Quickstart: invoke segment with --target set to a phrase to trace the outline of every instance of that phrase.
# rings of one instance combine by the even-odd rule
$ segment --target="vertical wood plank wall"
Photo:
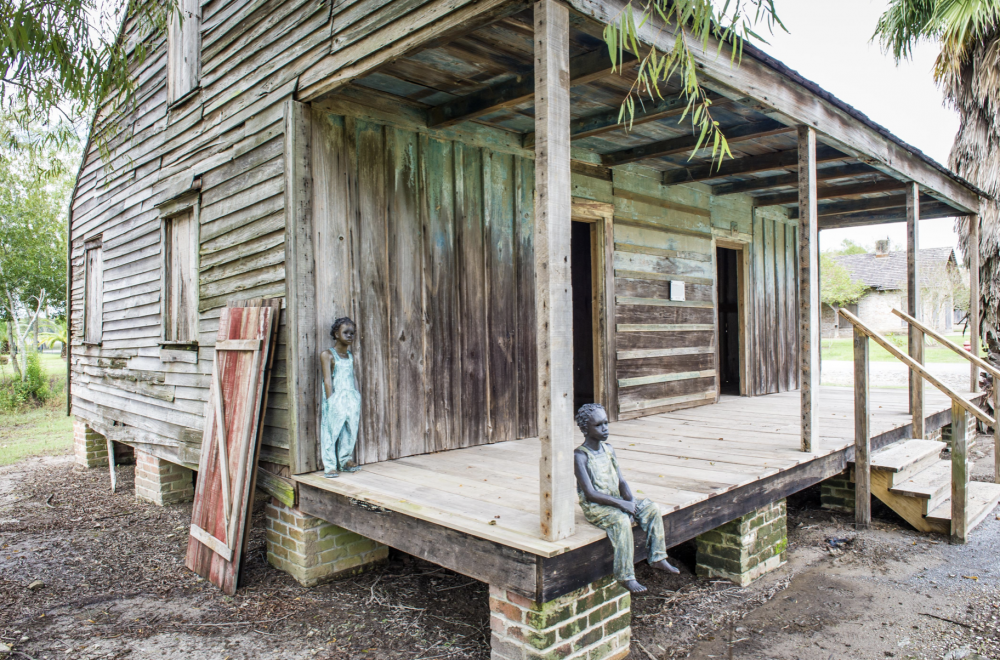
[[[322,349],[330,346],[329,329],[335,315],[349,314],[358,322],[359,336],[356,348],[363,405],[358,457],[362,463],[533,436],[536,428],[534,305],[532,252],[534,170],[530,159],[403,127],[321,111],[316,113],[321,167],[314,167],[314,189],[323,200],[315,214],[318,326]],[[348,251],[335,247],[341,236],[354,248]],[[355,296],[351,281],[360,283]]]

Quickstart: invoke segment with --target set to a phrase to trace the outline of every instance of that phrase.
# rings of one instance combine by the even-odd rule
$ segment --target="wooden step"
[[[987,517],[1000,501],[1000,484],[971,481],[968,485],[968,501],[967,505],[968,529],[970,531]],[[925,519],[944,534],[950,534],[951,514],[951,501],[950,496],[929,512]]]
[[[907,480],[939,460],[940,452],[946,447],[945,443],[931,440],[916,440],[912,439],[895,443],[873,454],[871,458],[871,467],[873,471],[880,471],[892,474],[891,483],[898,483]]]
[[[922,512],[925,514],[939,505],[942,500],[950,496],[951,482],[951,461],[939,460],[909,478],[893,484],[889,489],[894,495],[921,499],[925,500]],[[898,473],[894,475],[893,482],[898,477]]]

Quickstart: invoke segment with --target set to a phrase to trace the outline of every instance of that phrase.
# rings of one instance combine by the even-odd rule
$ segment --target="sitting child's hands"
[[[621,504],[620,506],[621,510],[631,516],[635,516],[636,512],[636,502],[633,500],[621,500]]]

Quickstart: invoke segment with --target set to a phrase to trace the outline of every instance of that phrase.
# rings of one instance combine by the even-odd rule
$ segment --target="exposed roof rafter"
[[[819,230],[829,229],[906,222],[906,213],[905,206],[872,211],[861,211],[823,216],[819,217]],[[935,200],[933,203],[921,206],[921,219],[931,219],[962,216],[963,213],[946,204]]]
[[[825,186],[817,190],[817,199],[826,199],[897,191],[904,190],[907,183],[895,180],[890,179],[879,181],[837,186]],[[754,198],[754,206],[758,207],[793,204],[798,203],[798,191],[762,196]]]
[[[797,186],[798,182],[798,173],[761,177],[749,180],[716,185],[712,187],[712,196],[718,196],[754,192],[778,187]],[[868,174],[882,174],[867,164],[855,164],[829,167],[817,169],[816,175],[817,181],[823,181],[847,178]]]
[[[726,160],[718,166],[710,164],[664,171],[663,176],[664,185],[698,182],[731,176],[794,167],[798,164],[798,149],[791,149],[763,155]],[[827,146],[817,148],[817,162],[824,162],[853,159],[849,155]]]
[[[519,104],[532,98],[535,90],[534,76],[532,72],[527,72],[514,78],[488,87],[428,110],[427,123],[429,127],[445,127],[480,117],[505,107]],[[611,73],[614,67],[605,47],[570,59],[570,78],[573,85],[584,84],[605,76]],[[625,52],[623,62],[618,65],[619,70],[637,61],[634,55]]]
[[[658,157],[688,152],[695,148],[699,141],[697,135],[684,135],[684,136],[662,140],[602,155],[602,163],[607,166],[615,166]],[[762,121],[738,125],[723,129],[723,133],[730,144],[796,130],[795,128],[774,120],[767,119]]]

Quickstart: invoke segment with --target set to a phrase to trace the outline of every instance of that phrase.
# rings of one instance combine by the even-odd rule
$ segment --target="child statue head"
[[[342,317],[335,320],[330,331],[330,336],[338,342],[348,346],[352,344],[354,340],[356,332],[356,326],[353,320],[348,317]]]
[[[599,442],[605,441],[609,435],[608,419],[605,408],[601,404],[591,403],[580,407],[576,414],[575,419],[576,423],[586,438],[595,440]]]

